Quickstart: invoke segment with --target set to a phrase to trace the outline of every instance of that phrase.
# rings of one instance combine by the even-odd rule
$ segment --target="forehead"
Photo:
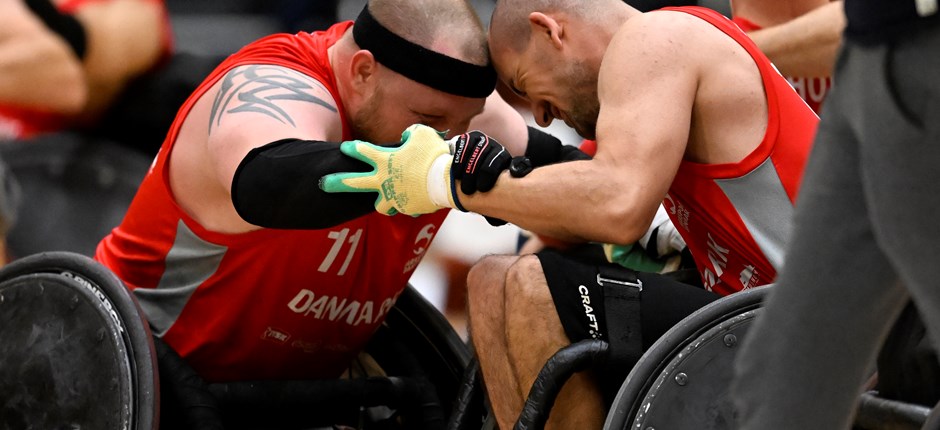
[[[450,121],[464,121],[468,120],[482,111],[485,99],[463,97],[450,94],[404,78],[402,84],[391,86],[393,93],[391,100],[398,100],[399,104],[417,114],[442,117]]]
[[[515,81],[520,68],[525,60],[521,54],[507,49],[491,49],[491,59],[499,80],[507,83]]]

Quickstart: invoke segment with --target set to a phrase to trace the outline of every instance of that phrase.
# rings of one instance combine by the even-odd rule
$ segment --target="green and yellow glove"
[[[418,124],[408,127],[402,134],[401,147],[382,147],[361,141],[349,141],[341,143],[340,150],[346,155],[371,165],[374,169],[369,172],[349,172],[326,175],[320,179],[320,188],[326,192],[377,192],[378,196],[375,202],[376,211],[388,215],[399,213],[417,215],[435,212],[442,208],[455,207],[451,189],[451,171],[452,158],[450,144],[433,128]]]

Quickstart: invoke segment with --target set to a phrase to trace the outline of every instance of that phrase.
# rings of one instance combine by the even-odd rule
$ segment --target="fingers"
[[[356,172],[338,173],[327,175],[321,177],[318,184],[321,190],[328,193],[351,192],[372,192],[380,190],[380,184],[373,172]]]
[[[339,146],[342,153],[350,157],[366,163],[374,168],[388,158],[390,149],[377,146],[367,142],[357,140],[353,141],[348,141],[344,142]]]
[[[417,140],[422,142],[429,141],[443,141],[441,134],[431,127],[419,124],[415,124],[407,128],[402,135],[402,142],[407,142],[411,140]]]

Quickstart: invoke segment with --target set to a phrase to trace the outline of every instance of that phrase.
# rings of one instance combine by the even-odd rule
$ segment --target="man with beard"
[[[339,153],[340,142],[360,139],[378,143],[398,143],[407,126],[421,122],[456,135],[477,124],[524,148],[527,134],[523,118],[496,97],[489,100],[497,78],[489,62],[485,33],[473,9],[463,0],[372,0],[355,22],[341,22],[322,32],[272,35],[248,45],[221,63],[183,105],[121,225],[99,243],[95,258],[115,272],[134,293],[155,332],[207,381],[326,378],[338,376],[365,345],[404,288],[448,211],[416,217],[386,217],[372,212],[374,197],[363,195],[327,195],[318,188],[317,180],[327,172],[357,170],[362,166]]]
[[[468,165],[491,149],[456,152],[451,161],[451,177],[437,175],[434,170],[390,178],[339,173],[323,179],[325,190],[392,190],[397,197],[389,203],[382,193],[376,207],[391,203],[400,213],[419,214],[428,207],[451,206],[503,219],[531,231],[570,242],[633,243],[645,233],[659,205],[663,203],[693,255],[706,291],[670,283],[658,277],[548,251],[526,256],[495,256],[484,258],[471,271],[468,281],[470,330],[492,405],[501,427],[510,429],[540,368],[557,349],[584,339],[603,339],[611,345],[607,366],[574,376],[561,391],[549,421],[558,428],[600,428],[607,403],[643,350],[668,328],[713,298],[774,281],[789,234],[791,215],[818,118],[754,44],[736,25],[713,11],[692,6],[642,13],[618,0],[500,0],[494,9],[489,36],[492,58],[501,81],[531,104],[536,121],[544,127],[557,117],[598,144],[594,159],[538,167],[523,177],[513,169],[503,173],[490,191],[474,193],[464,185]],[[385,154],[357,155],[377,163],[396,164]],[[444,140],[431,138],[421,144],[448,145]],[[499,147],[492,139],[477,146]]]

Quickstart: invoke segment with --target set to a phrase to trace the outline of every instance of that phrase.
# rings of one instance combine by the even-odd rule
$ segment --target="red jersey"
[[[683,160],[663,204],[696,260],[706,288],[724,295],[748,288],[773,282],[783,262],[783,252],[790,234],[793,208],[803,171],[815,134],[818,118],[750,39],[727,18],[711,10],[697,7],[667,8],[691,14],[712,24],[737,42],[751,55],[760,72],[768,104],[768,121],[765,134],[759,145],[740,162],[725,164],[702,164]]]
[[[207,230],[183,211],[175,201],[169,185],[168,160],[183,121],[199,98],[232,68],[248,64],[267,64],[287,67],[316,79],[329,90],[339,107],[341,103],[326,50],[350,28],[351,22],[336,24],[325,32],[272,35],[255,42],[226,59],[196,90],[180,110],[159,153],[122,222],[97,248],[96,258],[115,272],[134,292],[156,333],[177,351],[208,381],[336,377],[365,345],[401,293],[448,212],[444,211],[418,217],[390,216],[373,213],[324,230],[261,229],[241,234],[224,234]],[[340,111],[344,141],[352,138],[344,112]]]
[[[42,109],[0,104],[0,140],[22,139],[34,137],[40,134],[61,131],[71,124],[68,116]],[[173,48],[172,32],[170,20],[164,5],[164,0],[147,0],[160,5],[163,13],[164,30],[162,36],[163,59],[169,58]],[[103,2],[112,0],[66,0],[57,3],[57,8],[63,13],[74,14],[86,4]]]
[[[832,85],[832,81],[831,77],[808,77],[788,76],[786,77],[794,89],[817,114],[821,113],[822,104]],[[733,17],[732,21],[738,25],[743,31],[748,32],[761,29],[761,27],[741,17]]]

